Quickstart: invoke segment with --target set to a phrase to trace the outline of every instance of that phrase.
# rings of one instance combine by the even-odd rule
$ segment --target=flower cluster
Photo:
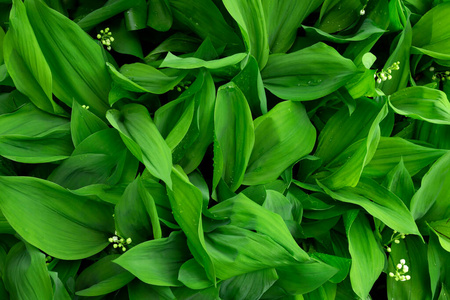
[[[391,76],[392,71],[398,70],[400,69],[399,64],[400,66],[400,61],[396,61],[398,62],[395,62],[385,70],[382,69],[380,72],[375,73],[374,77],[376,78],[377,83],[381,83],[382,81],[391,80],[392,78],[392,74]]]
[[[391,236],[390,240],[385,244],[386,250],[387,252],[391,252],[392,250],[388,245],[392,243],[393,242],[397,244],[399,244],[401,239],[405,239],[406,235],[407,234],[396,232],[398,231],[394,231],[392,235]]]
[[[125,239],[119,236],[118,235],[116,230],[114,236],[109,238],[108,241],[111,243],[113,243],[113,248],[118,248],[122,250],[124,252],[127,250],[125,246],[126,245],[128,245],[132,243],[132,239],[130,238]]]
[[[89,106],[83,105],[82,104],[82,108],[86,109],[87,111],[89,108]]]
[[[449,80],[450,80],[450,71],[440,71],[442,72],[437,72],[432,76],[432,80],[442,81]],[[434,67],[430,67],[429,70],[430,72],[434,72],[435,70],[435,68]]]
[[[396,265],[395,273],[391,272],[389,274],[390,277],[392,277],[397,281],[406,281],[411,279],[410,275],[404,275],[409,271],[409,267],[406,264],[406,263],[405,259],[401,259],[399,264]]]
[[[109,31],[109,28],[105,28],[104,30],[100,30],[100,32],[101,33],[97,34],[97,38],[100,40],[103,45],[107,46],[107,50],[110,51],[111,49],[111,43],[114,42],[114,37],[112,37],[112,32]]]

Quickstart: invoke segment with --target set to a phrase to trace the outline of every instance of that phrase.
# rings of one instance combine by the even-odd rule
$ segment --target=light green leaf
[[[434,221],[436,222],[431,222],[428,224],[429,226],[434,232],[438,237],[441,245],[446,251],[450,252],[450,226],[449,219],[444,219],[446,220]]]
[[[78,145],[70,157],[62,162],[50,175],[47,179],[72,190],[95,184],[106,184],[113,185],[124,182],[131,182],[135,177],[138,167],[138,162],[127,149],[122,142],[118,133],[115,129],[110,128],[97,132],[91,135]]]
[[[73,143],[75,147],[81,142],[89,136],[94,133],[108,128],[108,126],[99,118],[96,115],[89,111],[89,106],[82,107],[75,99],[72,106],[71,123],[71,131]]]
[[[426,166],[449,151],[446,150],[430,148],[418,145],[397,137],[381,137],[374,155],[372,159],[368,165],[366,165],[363,171],[363,175],[373,177],[383,177],[403,159],[404,164],[408,172],[413,176]]]
[[[439,90],[421,86],[416,86],[403,89],[389,96],[389,103],[390,105],[396,113],[417,119],[437,124],[443,124],[450,125],[450,103],[445,93]]]
[[[46,112],[62,115],[66,114],[62,108],[53,101],[52,96],[52,74],[34,33],[33,28],[28,18],[24,4],[21,0],[15,0],[10,13],[10,27],[4,39],[3,47],[5,63],[9,74],[13,80],[17,89],[30,98],[35,105]]]
[[[447,24],[448,20],[447,17],[450,12],[450,3],[444,2],[434,7],[430,10],[414,25],[412,35],[413,35],[412,42],[413,50],[419,53],[425,54],[435,58],[446,60],[450,59],[450,33],[447,29]]]
[[[386,32],[383,29],[378,27],[372,19],[366,18],[357,32],[353,34],[348,36],[336,35],[332,35],[317,28],[316,27],[302,26],[305,30],[307,34],[313,37],[317,37],[321,40],[326,40],[331,42],[340,43],[356,42],[365,40],[374,34]]]
[[[162,234],[155,202],[152,196],[145,188],[140,177],[139,177],[129,184],[122,197],[115,207],[115,216],[116,228],[120,235],[126,238],[131,238],[133,244],[138,244],[152,238],[157,239],[161,238]]]
[[[420,235],[419,231],[411,213],[402,201],[397,196],[374,181],[373,180],[362,177],[355,188],[346,187],[336,191],[331,191],[321,184],[319,184],[324,190],[329,195],[334,199],[348,203],[350,203],[361,206],[370,214],[381,221],[394,230],[407,234],[415,234]]]
[[[194,96],[194,100],[198,106],[195,113],[197,117],[194,116],[194,124],[190,125],[198,127],[198,137],[189,147],[184,154],[184,157],[178,162],[187,174],[191,173],[201,162],[206,152],[207,148],[213,141],[214,119],[214,111],[216,92],[214,82],[211,74],[207,71],[203,71],[197,78],[197,80],[202,79],[203,83],[201,88]]]
[[[188,57],[184,58],[178,57],[174,55],[169,51],[167,55],[159,67],[163,68],[186,69],[194,69],[203,67],[209,69],[217,69],[222,68],[236,64],[243,60],[247,55],[246,53],[239,53],[228,56],[220,59],[212,60],[205,60],[194,57]]]
[[[375,282],[380,275],[384,267],[385,261],[385,256],[383,251],[377,242],[367,219],[362,212],[354,211],[346,214],[344,219],[349,245],[349,249],[352,260],[352,264],[350,270],[350,278],[353,291],[362,299],[366,299]]]
[[[450,207],[448,204],[448,200],[450,197],[450,191],[447,187],[450,183],[450,152],[444,155],[433,164],[428,172],[423,176],[420,188],[416,192],[411,201],[411,212],[415,219],[422,219],[428,221],[435,221],[444,219],[450,217]]]
[[[172,189],[168,188],[168,193],[174,217],[188,239],[189,248],[194,257],[200,265],[202,265],[206,272],[207,278],[214,283],[216,278],[215,273],[215,268],[210,256],[206,248],[202,220],[202,210],[203,200],[201,192],[199,189],[190,183],[186,175],[182,171],[174,167],[172,170],[172,178],[173,184]]]
[[[360,10],[363,8],[364,2],[357,0],[346,0],[342,1],[336,0],[325,0],[322,6],[320,11],[319,24],[318,28],[326,32],[331,33],[344,30],[358,20],[360,16]]]
[[[404,202],[407,207],[410,207],[410,203],[411,199],[415,192],[414,184],[410,174],[406,168],[402,157],[399,162],[386,176],[385,180],[383,184],[387,189],[396,195]]]
[[[71,141],[69,124],[68,120],[60,117],[50,115],[38,109],[32,104],[26,104],[19,109],[11,113],[0,115],[0,154],[5,157],[12,160],[25,163],[41,163],[61,160],[69,157],[73,150],[73,146]]]
[[[53,183],[41,179],[29,177],[6,177],[0,176],[0,187],[2,191],[0,198],[0,208],[10,224],[25,240],[36,247],[57,258],[71,260],[89,257],[101,251],[109,244],[108,238],[114,228],[112,214],[112,208],[106,204],[89,200],[85,197],[77,196],[65,189]]]
[[[278,279],[277,273],[275,269],[271,268],[272,269],[267,269],[248,273],[233,277],[222,282],[220,289],[220,295],[222,299],[227,300],[259,299]]]
[[[279,0],[261,0],[263,7],[266,26],[267,27],[268,41],[271,53],[283,53],[287,52],[294,42],[297,34],[297,31],[304,19],[311,13],[316,10],[323,0],[288,1]]]
[[[147,284],[137,279],[127,284],[128,288],[129,300],[141,300],[146,298],[144,297],[149,297],[156,300],[177,300],[169,287],[156,286]]]
[[[249,230],[256,231],[257,233],[268,237],[281,246],[296,260],[300,262],[304,262],[309,260],[309,256],[300,248],[291,235],[284,221],[280,216],[257,204],[242,194],[237,195],[216,205],[210,209],[210,212],[217,217],[226,218],[230,220],[229,225],[235,226]]]
[[[215,170],[214,174],[220,176],[230,188],[234,192],[241,184],[244,178],[244,174],[250,159],[255,139],[254,127],[250,109],[246,99],[241,90],[232,82],[220,87],[217,94],[214,116],[214,130],[216,138],[215,146],[220,148],[222,157],[220,160],[220,172]],[[213,188],[217,187],[220,177],[213,176]]]
[[[243,184],[247,185],[264,184],[276,180],[286,168],[298,161],[300,158],[310,153],[314,146],[316,137],[316,132],[307,115],[305,109],[301,103],[289,101],[285,101],[278,104],[266,114],[258,118],[254,121],[255,133],[255,143],[253,149],[244,178]]]
[[[173,74],[168,75],[159,70],[156,69],[152,66],[140,63],[126,64],[121,67],[119,73],[112,64],[107,63],[108,69],[114,82],[120,87],[126,90],[134,92],[146,92],[156,94],[163,94],[171,90],[186,76],[187,72],[185,71],[170,70],[178,73],[170,72]]]
[[[180,286],[183,284],[178,281],[178,273],[182,264],[191,257],[186,245],[186,240],[184,236],[180,231],[170,233],[170,237],[144,242],[128,250],[114,261],[116,263],[127,270],[142,281],[148,284],[162,286]]]
[[[237,23],[239,26],[248,52],[257,59],[260,70],[264,68],[267,62],[269,55],[269,51],[268,36],[265,19],[262,2],[261,0],[250,0],[245,2],[234,0],[224,0],[223,2],[227,10]]]
[[[38,42],[52,73],[53,83],[53,92],[56,97],[71,108],[74,99],[82,105],[88,105],[93,113],[103,119],[108,108],[108,95],[111,83],[111,79],[107,71],[101,47],[75,23],[49,7],[40,0],[31,0],[25,2],[28,16]]]
[[[13,246],[6,257],[5,267],[3,275],[5,286],[9,292],[11,299],[41,299],[49,300],[53,299],[53,292],[44,254],[34,247],[23,242],[19,242]]]
[[[134,156],[145,165],[148,171],[154,176],[161,179],[171,188],[172,182],[170,176],[172,165],[171,151],[167,144],[162,137],[152,120],[147,109],[144,106],[136,104],[129,104],[122,107],[121,111],[115,110],[109,110],[107,114],[107,119],[121,134],[122,139],[127,147]]]
[[[351,60],[344,58],[333,48],[323,43],[317,43],[317,44],[289,54],[278,54],[270,55],[266,67],[262,70],[261,74],[265,87],[274,94],[282,99],[300,101],[314,100],[329,94],[344,85],[359,72]]]
[[[204,268],[194,259],[190,259],[181,266],[178,277],[178,280],[184,284],[187,288],[198,290],[208,288],[214,284],[207,278]]]

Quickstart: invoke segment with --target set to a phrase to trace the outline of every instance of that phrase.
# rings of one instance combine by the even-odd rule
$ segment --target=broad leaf
[[[29,177],[2,177],[0,179],[0,188],[3,192],[0,196],[0,208],[10,224],[26,241],[54,257],[70,260],[85,258],[93,255],[101,251],[109,244],[108,237],[114,230],[112,214],[112,208],[106,204],[89,200],[85,197],[77,196],[65,189],[53,183],[40,179]]]
[[[144,106],[136,104],[129,104],[123,107],[121,111],[115,110],[108,111],[107,118],[112,125],[120,132],[123,141],[133,155],[146,166],[147,170],[154,176],[161,179],[171,187],[172,183],[170,176],[172,165],[171,151],[167,144],[162,137],[152,120],[147,110]]]
[[[286,101],[278,104],[266,114],[258,118],[254,121],[255,133],[255,142],[244,178],[243,184],[250,185],[268,183],[278,178],[285,169],[296,162],[304,156],[310,153],[314,146],[316,136],[316,132],[307,115],[305,109],[301,103]]]
[[[335,49],[322,43],[317,44],[289,54],[275,54],[270,56],[266,66],[261,73],[264,84],[267,89],[280,98],[298,101],[314,100],[331,93],[347,83],[353,76],[357,75],[358,71],[352,61],[341,56]]]

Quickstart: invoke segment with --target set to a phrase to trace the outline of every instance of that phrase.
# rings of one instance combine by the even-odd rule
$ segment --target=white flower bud
[[[406,262],[405,259],[401,259],[400,262],[403,266]]]
[[[386,251],[387,249],[387,252],[391,253],[390,252],[392,251],[390,247],[387,247]]]
[[[126,241],[127,244],[131,244],[132,243],[132,239],[130,238],[129,237]]]
[[[382,82],[381,78],[379,78],[376,80],[378,81],[376,82],[380,84]]]
[[[363,16],[361,15],[365,15],[365,10],[363,9],[360,10],[360,15]]]
[[[394,273],[393,272],[389,272],[389,276],[392,277],[394,277]]]
[[[434,72],[435,70],[435,68],[434,67],[430,67],[429,70],[429,71]]]
[[[398,268],[396,269],[402,269],[402,265],[400,264],[399,263],[396,267]]]
[[[392,75],[388,75],[388,80],[391,80],[392,79]]]
[[[403,272],[406,273],[408,272],[409,268],[407,265],[404,265],[403,268]]]
[[[97,34],[97,38],[100,39],[101,39],[101,34]]]
[[[400,242],[400,240],[397,239],[393,241],[396,243],[397,244],[401,243]]]
[[[411,276],[410,275],[406,275],[406,280],[410,280],[411,278]]]

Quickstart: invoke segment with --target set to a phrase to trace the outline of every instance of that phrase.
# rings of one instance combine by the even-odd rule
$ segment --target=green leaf
[[[79,275],[76,281],[76,295],[81,296],[94,296],[105,295],[119,289],[127,284],[134,279],[134,276],[120,266],[112,261],[121,255],[115,254],[104,257],[82,271]]]
[[[264,113],[267,113],[267,103],[266,96],[262,80],[257,61],[253,56],[249,56],[245,65],[242,69],[239,74],[235,76],[232,80],[243,93],[248,102],[249,105],[254,116],[259,116]]]
[[[354,211],[345,215],[344,221],[349,244],[349,249],[352,260],[352,264],[350,270],[350,278],[353,291],[362,299],[366,299],[375,282],[380,275],[384,267],[385,261],[385,256],[381,248],[375,238],[367,218],[361,213],[358,214],[358,211]]]
[[[214,284],[207,277],[203,267],[194,259],[190,259],[182,265],[179,272],[178,279],[181,282],[187,287],[191,289],[196,289],[196,290],[208,288]]]
[[[79,144],[68,159],[64,160],[50,175],[47,179],[72,190],[95,184],[106,184],[113,185],[124,182],[131,182],[135,177],[138,166],[138,161],[130,153],[122,142],[119,135],[115,129],[110,128],[97,132],[91,135]]]
[[[388,190],[392,192],[396,195],[404,202],[407,207],[410,207],[410,203],[411,199],[415,192],[413,181],[410,174],[406,168],[402,157],[397,165],[387,174],[385,179],[384,184]]]
[[[308,262],[299,263],[289,266],[277,267],[276,269],[279,279],[266,293],[263,297],[265,299],[273,299],[284,296],[290,296],[304,294],[311,292],[324,284],[337,273],[337,269],[331,266],[316,260],[312,260]]]
[[[312,254],[312,258],[313,257],[325,263],[338,269],[339,270],[329,281],[334,283],[338,283],[343,281],[348,275],[350,270],[350,268],[352,261],[351,259],[341,257],[317,252]]]
[[[235,226],[230,225],[226,225],[218,228],[211,232],[205,234],[205,241],[208,252],[213,260],[217,277],[223,280],[239,275],[264,269],[283,266],[290,266],[298,262],[286,249],[267,235],[259,234],[249,230]]]
[[[209,69],[217,69],[222,68],[236,64],[243,60],[247,55],[246,53],[239,53],[228,56],[221,59],[211,60],[204,60],[194,57],[188,57],[184,58],[178,57],[174,55],[169,51],[167,55],[159,67],[163,68],[186,69],[194,69],[203,67]]]
[[[430,148],[418,145],[397,137],[381,137],[374,155],[372,159],[368,165],[366,165],[363,171],[363,175],[373,177],[383,177],[402,160],[407,171],[413,176],[426,166],[433,162],[438,158],[447,153],[447,151],[445,150]]]
[[[233,277],[222,282],[220,289],[220,294],[221,298],[225,300],[229,300],[260,299],[263,294],[278,280],[278,276],[275,269],[271,268],[272,269],[267,269],[248,273]]]
[[[444,219],[446,220],[434,221],[436,222],[431,222],[428,224],[429,226],[434,232],[438,237],[441,245],[446,251],[450,252],[450,222],[449,224],[450,219]]]
[[[6,259],[4,273],[3,275],[5,286],[9,292],[11,299],[53,299],[53,292],[44,254],[34,247],[23,242],[18,242],[10,250]]]
[[[67,190],[53,183],[40,179],[29,177],[6,177],[0,176],[0,185],[2,192],[0,196],[0,208],[10,224],[26,241],[54,257],[71,260],[85,258],[100,252],[108,245],[108,238],[114,228],[112,214],[112,208],[108,205],[90,200],[84,197],[74,195]]]
[[[267,29],[269,47],[271,53],[283,53],[287,52],[294,42],[297,34],[297,30],[305,18],[316,9],[324,0],[292,1],[275,0],[277,1],[262,0],[265,21]]]
[[[142,281],[148,284],[162,286],[179,286],[183,285],[177,280],[179,270],[182,264],[191,257],[186,245],[186,240],[184,236],[180,231],[170,233],[170,237],[144,242],[128,250],[113,261],[131,273]]]
[[[105,5],[91,12],[78,21],[77,24],[79,26],[85,31],[89,31],[97,25],[124,11],[131,8],[136,4],[136,0],[114,0],[110,1],[106,1]]]
[[[140,63],[126,64],[121,67],[119,73],[112,64],[106,63],[107,66],[113,80],[118,86],[126,90],[134,92],[144,92],[156,94],[163,94],[171,90],[186,76],[187,72],[185,71],[177,71],[178,73],[170,72],[174,74],[168,75],[160,71],[149,65]]]
[[[420,86],[416,86],[403,89],[389,96],[389,104],[397,114],[399,114],[436,124],[443,124],[450,125],[450,104],[445,93],[435,89]]]
[[[381,221],[394,230],[407,234],[415,234],[420,235],[419,231],[411,213],[402,201],[397,196],[374,181],[366,178],[361,178],[357,186],[353,188],[346,187],[336,191],[331,191],[319,183],[328,195],[337,200],[361,206],[370,214]]]
[[[430,275],[427,271],[434,266],[429,266],[429,262],[427,258],[427,247],[420,238],[414,236],[410,237],[408,236],[398,244],[392,244],[392,248],[388,261],[388,268],[385,273],[391,272],[395,273],[397,264],[399,264],[401,259],[404,259],[409,269],[406,275],[409,275],[411,279],[406,281],[397,281],[388,275],[387,284],[387,294],[390,299],[409,299],[413,300],[432,299],[430,287]]]
[[[420,188],[417,191],[414,195],[411,201],[411,212],[415,219],[422,219],[428,221],[435,221],[444,219],[450,217],[450,208],[448,205],[448,200],[450,196],[450,190],[446,187],[450,182],[450,152],[444,155],[433,164],[428,172],[423,176]]]
[[[289,54],[278,54],[270,55],[266,67],[262,70],[261,74],[265,87],[271,92],[280,98],[287,100],[301,101],[314,100],[336,91],[359,72],[351,60],[344,58],[333,48],[323,43],[317,43],[317,44]]]
[[[144,106],[136,104],[129,104],[122,107],[121,111],[115,110],[109,110],[107,114],[108,121],[120,132],[122,139],[127,147],[134,156],[145,165],[148,171],[154,176],[161,179],[171,188],[172,182],[170,177],[172,166],[172,159],[170,149],[162,137],[152,120],[147,110]]]
[[[361,24],[361,26],[356,33],[348,36],[336,35],[331,35],[326,32],[314,27],[302,26],[305,30],[307,34],[320,39],[320,40],[324,40],[337,43],[342,43],[355,42],[362,41],[370,37],[371,35],[386,32],[382,28],[378,27],[374,21],[368,18]]]
[[[128,31],[125,20],[121,20],[121,21],[114,24],[110,26],[110,30],[113,34],[114,41],[111,45],[112,49],[117,52],[125,54],[133,55],[143,60],[143,53],[142,46],[139,39],[137,32],[133,31]],[[146,7],[145,1],[143,0],[144,4],[144,7]],[[124,14],[128,16],[128,15],[129,11]],[[134,6],[131,10],[135,8]]]
[[[241,44],[239,38],[225,20],[222,14],[212,0],[198,0],[194,2],[189,0],[169,0],[174,19],[175,19],[188,28],[203,40],[209,37],[215,46],[223,46],[227,44],[235,47]]]
[[[269,52],[268,36],[264,14],[262,2],[261,0],[251,0],[243,2],[235,0],[224,0],[223,2],[227,10],[237,23],[239,26],[248,52],[256,58],[260,69],[264,68],[268,60]]]
[[[392,94],[406,87],[407,86],[411,75],[410,70],[410,54],[411,48],[412,32],[411,25],[408,18],[408,21],[399,37],[397,45],[392,53],[389,57],[385,64],[384,69],[385,70],[389,67],[395,62],[399,62],[399,70],[393,72],[392,79],[390,80],[383,81],[377,86],[387,95]]]
[[[220,203],[211,208],[210,212],[217,217],[226,218],[230,220],[229,225],[235,226],[249,230],[255,231],[259,234],[264,235],[268,237],[281,246],[299,262],[309,261],[309,257],[297,244],[291,235],[284,221],[280,216],[257,204],[242,194],[238,194],[238,195]]]
[[[156,300],[174,300],[176,299],[172,292],[170,288],[168,287],[155,286],[146,284],[141,281],[136,279],[128,284],[128,288],[129,300],[138,300],[145,299],[145,297],[149,297]]]
[[[107,71],[101,47],[75,23],[59,13],[51,9],[40,0],[31,0],[25,2],[28,17],[40,47],[51,70],[53,81],[53,92],[56,97],[71,108],[74,98],[79,104],[90,106],[91,111],[99,117],[103,119],[108,108],[107,101],[111,83],[111,79]]]
[[[216,136],[215,147],[219,147],[222,157],[220,160],[221,164],[219,167],[221,172],[215,170],[214,173],[220,176],[230,188],[233,192],[239,187],[244,179],[244,174],[248,164],[255,140],[255,136],[251,112],[246,99],[241,90],[232,82],[222,86],[218,89],[214,115],[214,131]],[[213,188],[217,187],[220,177],[213,177]]]
[[[446,30],[448,20],[447,17],[450,11],[450,3],[444,2],[434,7],[430,10],[414,25],[412,34],[413,36],[412,41],[413,51],[425,54],[435,58],[446,60],[450,59],[450,34],[448,30]]]
[[[197,76],[197,80],[201,79],[203,81],[202,86],[198,92],[194,96],[194,100],[198,106],[196,109],[192,126],[196,126],[198,129],[198,136],[194,143],[190,145],[184,154],[184,157],[178,162],[187,174],[191,173],[194,169],[198,167],[202,160],[206,152],[208,147],[213,141],[214,119],[214,111],[216,92],[214,82],[211,75],[208,71],[204,71]]]
[[[387,103],[381,109],[371,125],[367,136],[357,148],[353,152],[349,151],[350,152],[345,151],[329,164],[327,167],[328,168],[337,170],[323,180],[323,183],[331,189],[338,189],[347,186],[356,186],[362,173],[364,166],[370,162],[377,148],[381,135],[379,123],[386,117],[388,110]]]
[[[76,148],[84,139],[85,139],[94,133],[108,128],[108,126],[99,118],[96,115],[89,111],[89,106],[82,107],[75,99],[72,106],[71,123],[71,131],[73,143]]]
[[[32,104],[27,104],[14,112],[7,114],[0,115],[0,154],[5,157],[12,160],[25,163],[40,163],[56,161],[67,158],[73,152],[73,147],[70,135],[69,123],[66,119],[59,117],[50,115],[38,109]]]
[[[194,257],[200,265],[202,265],[206,272],[208,279],[215,283],[215,268],[210,256],[210,255],[206,249],[202,220],[202,210],[203,200],[201,192],[198,188],[191,184],[185,174],[177,168],[172,168],[172,178],[173,184],[172,189],[168,188],[168,193],[174,217],[188,239],[189,248]]]
[[[167,31],[171,28],[173,21],[172,10],[171,12],[169,1],[167,0],[148,0],[148,9],[149,13],[148,16],[147,25],[158,31],[163,31],[161,32]]]
[[[52,280],[53,285],[53,289],[54,299],[69,300],[71,300],[71,298],[64,285],[58,276],[58,273],[56,272],[49,272],[49,274]]]
[[[255,133],[255,143],[253,149],[244,178],[243,184],[247,185],[264,184],[276,180],[283,172],[287,168],[296,162],[302,157],[310,153],[314,146],[316,137],[316,132],[307,115],[304,107],[301,103],[289,101],[285,101],[278,104],[266,114],[258,118],[254,121]]]
[[[343,30],[350,26],[360,18],[360,11],[363,7],[364,2],[357,0],[346,0],[342,1],[336,0],[325,0],[320,11],[319,24],[318,28],[326,32],[331,33]]]
[[[133,6],[128,10],[124,13],[124,17],[127,31],[136,31],[141,29],[145,29],[147,26],[146,21],[147,23],[147,2],[144,0],[136,0]]]
[[[162,234],[155,202],[152,196],[145,188],[141,180],[141,177],[139,177],[129,184],[122,197],[115,207],[115,220],[118,233],[123,237],[132,239],[133,244],[137,244],[149,240],[151,236],[155,239],[161,238]]]
[[[39,108],[47,112],[61,115],[65,114],[64,110],[52,100],[52,74],[34,33],[33,28],[27,16],[25,7],[21,0],[15,0],[10,13],[10,27],[4,39],[3,47],[5,63],[9,74],[13,80],[16,88],[30,98],[31,101]]]
[[[379,114],[383,104],[371,100],[367,98],[362,98],[358,100],[356,108],[352,114],[350,115],[347,107],[342,107],[330,118],[321,132],[318,139],[318,145],[314,155],[321,158],[326,165],[351,145],[358,141],[367,137],[373,123]]]

